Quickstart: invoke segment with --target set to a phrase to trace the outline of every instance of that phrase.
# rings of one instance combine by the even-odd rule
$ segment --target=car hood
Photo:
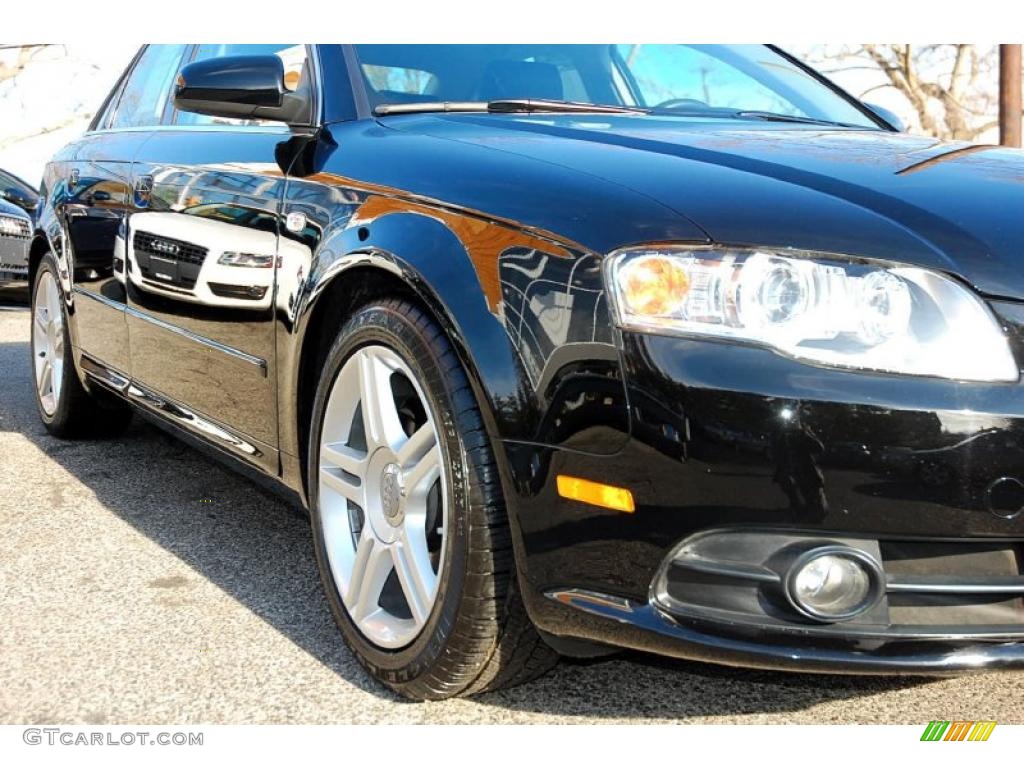
[[[8,216],[25,220],[30,220],[31,218],[23,209],[5,200],[0,199],[0,215]]]
[[[581,172],[654,199],[699,226],[715,243],[805,249],[905,262],[959,274],[986,295],[1024,299],[1024,152],[871,130],[839,129],[781,123],[621,115],[446,115],[389,119],[388,127],[477,145]]]

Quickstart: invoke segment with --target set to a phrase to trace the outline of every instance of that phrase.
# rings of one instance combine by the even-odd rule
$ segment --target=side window
[[[123,81],[118,83],[115,90],[108,99],[102,113],[95,121],[95,130],[102,130],[111,127],[112,119],[121,95],[122,89],[124,84]]]
[[[284,65],[285,79],[285,87],[292,91],[312,87],[308,70],[306,45],[298,44],[203,44],[197,46],[193,61],[198,61],[221,56],[274,54],[281,58]],[[272,124],[270,121],[215,117],[175,110],[171,122],[175,125],[253,125]]]
[[[103,130],[111,127],[112,120],[129,74],[134,67],[136,60],[142,54],[137,52],[119,78],[101,106],[102,112],[95,117],[90,130]]]
[[[695,107],[734,108],[798,115],[803,114],[799,108],[734,65],[700,50],[696,46],[649,44],[649,45],[618,45],[618,52],[636,83],[645,106],[653,107],[666,102],[676,101],[693,102]]]
[[[109,127],[116,128],[146,127],[159,125],[169,96],[171,85],[186,45],[157,44],[148,46],[137,62],[126,83]]]

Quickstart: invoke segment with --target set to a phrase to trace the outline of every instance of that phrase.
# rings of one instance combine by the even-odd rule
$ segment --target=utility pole
[[[1022,105],[1022,69],[1021,44],[1000,44],[1000,51],[1000,143],[1005,146],[1021,147]]]

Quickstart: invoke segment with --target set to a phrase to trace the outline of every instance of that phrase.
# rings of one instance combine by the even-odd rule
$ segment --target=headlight
[[[270,268],[274,266],[274,256],[272,255],[225,251],[218,260],[218,263],[222,265],[255,268]]]
[[[828,365],[977,381],[1017,381],[1018,368],[1000,326],[984,302],[968,288],[941,274],[916,267],[842,259],[832,255],[700,247],[666,247],[618,251],[608,258],[606,277],[620,325],[627,329],[721,338],[764,345],[796,358]]]

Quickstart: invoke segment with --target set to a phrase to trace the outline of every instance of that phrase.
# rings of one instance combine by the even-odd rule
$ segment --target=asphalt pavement
[[[47,435],[36,416],[29,366],[29,313],[0,299],[0,723],[561,723],[565,722],[924,723],[930,720],[987,719],[1024,724],[1024,674],[991,674],[939,680],[798,675],[738,670],[627,653],[595,662],[563,662],[542,680],[512,690],[464,700],[421,704],[398,699],[369,679],[346,649],[333,623],[317,579],[307,521],[281,500],[140,419],[121,439],[92,442],[63,442]]]

